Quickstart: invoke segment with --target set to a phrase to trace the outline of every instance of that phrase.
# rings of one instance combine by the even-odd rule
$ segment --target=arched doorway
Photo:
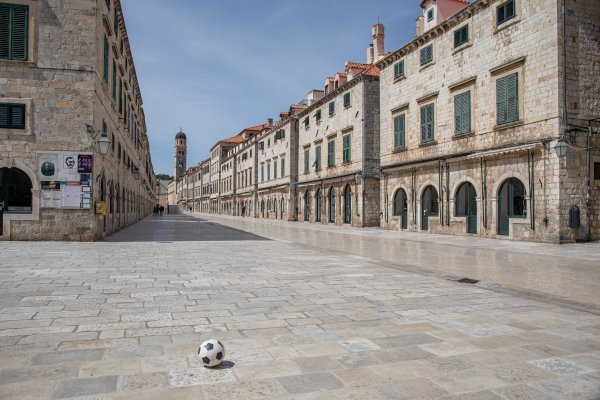
[[[352,220],[352,192],[350,184],[347,184],[344,190],[344,223],[347,224],[351,224]]]
[[[393,205],[393,215],[401,217],[401,229],[407,229],[408,225],[407,195],[404,189],[400,188],[396,192],[394,196]]]
[[[8,213],[23,213],[28,214],[32,213],[32,183],[28,175],[18,168],[0,168],[0,202],[4,204],[3,210]]]
[[[334,187],[331,187],[329,191],[328,200],[329,198],[329,222],[331,223],[335,223],[335,191]]]
[[[310,221],[310,198],[308,190],[307,190],[304,195],[304,221],[306,222]]]
[[[315,222],[321,222],[322,206],[322,190],[318,189],[316,193],[316,203],[315,218]]]
[[[422,213],[421,230],[427,231],[429,227],[428,221],[430,216],[438,216],[438,194],[436,189],[432,185],[428,185],[423,192],[421,204]]]
[[[509,235],[509,224],[510,218],[526,218],[526,204],[525,195],[526,197],[525,187],[519,179],[515,178],[509,178],[501,185],[498,196],[498,235]]]
[[[465,182],[460,185],[455,198],[455,215],[458,217],[466,217],[467,229],[467,233],[477,233],[477,203],[476,199],[477,195],[474,186],[469,182]]]

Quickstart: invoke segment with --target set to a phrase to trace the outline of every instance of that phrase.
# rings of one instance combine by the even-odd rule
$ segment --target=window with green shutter
[[[469,91],[460,94],[454,97],[455,119],[455,134],[459,135],[471,132],[471,96]]]
[[[343,94],[343,103],[344,107],[349,107],[351,103],[350,92]]]
[[[405,114],[403,114],[398,116],[394,117],[393,122],[394,120],[394,149],[400,149],[405,147]]]
[[[112,93],[112,97],[116,102],[117,90],[117,70],[116,63],[113,59],[112,82],[113,80]]]
[[[343,137],[343,163],[349,163],[351,160],[351,135],[349,134],[344,136]]]
[[[281,161],[281,166],[280,164],[281,170],[281,177],[284,177],[285,175],[285,158],[282,158]]]
[[[28,37],[29,7],[25,5],[0,3],[0,59],[6,60],[23,61],[28,61]]]
[[[123,110],[123,87],[121,78],[119,78],[119,113],[122,114]]]
[[[328,143],[328,167],[331,167],[335,166],[335,140],[330,140]]]
[[[333,101],[331,101],[328,106],[329,108],[329,115],[333,115],[335,112],[335,102]]]
[[[106,34],[104,37],[104,50],[103,71],[103,76],[104,82],[108,83],[109,75],[109,44]]]
[[[320,123],[321,119],[321,110],[319,110],[321,109],[317,110],[315,114],[315,118],[317,123]]]
[[[497,125],[502,125],[519,121],[518,81],[518,73],[514,73],[497,80],[496,96],[497,100]]]
[[[394,65],[394,79],[396,79],[400,78],[404,76],[404,60],[401,60]]]
[[[420,50],[420,65],[423,65],[427,64],[433,60],[433,49],[432,45],[430,45]]]
[[[469,40],[469,32],[468,25],[466,25],[461,28],[457,29],[454,33],[454,46],[455,48],[460,46],[463,44],[467,43]]]
[[[429,142],[434,140],[434,103],[421,107],[420,111],[421,121],[421,142],[424,143]]]
[[[509,0],[497,7],[497,26],[515,17],[516,13],[515,0]]]
[[[23,104],[0,103],[0,128],[7,129],[25,129],[25,114],[26,106]]]
[[[315,147],[315,168],[316,170],[320,170],[321,168],[321,145],[319,145]]]
[[[304,151],[304,173],[308,173],[310,172],[309,155],[309,151],[310,150],[306,149]]]

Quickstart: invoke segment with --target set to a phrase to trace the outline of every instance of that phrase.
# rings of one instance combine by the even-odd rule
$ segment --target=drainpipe
[[[590,170],[590,161],[591,143],[593,131],[592,130],[591,121],[589,121],[586,149],[586,202],[587,228],[587,242],[591,241],[591,205],[590,207],[591,199],[591,193]]]

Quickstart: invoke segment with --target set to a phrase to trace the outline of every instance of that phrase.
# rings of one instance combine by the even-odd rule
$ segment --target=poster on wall
[[[69,182],[79,182],[80,178],[77,165],[78,159],[78,154],[66,154],[62,156],[62,163],[58,173],[59,180]]]
[[[61,191],[52,189],[48,190],[42,189],[41,194],[40,201],[41,199],[40,206],[42,208],[60,208],[61,200]]]
[[[60,208],[81,209],[81,198],[82,200],[81,184],[78,182],[61,182],[61,201]]]
[[[58,154],[53,154],[45,153],[39,155],[38,164],[38,176],[40,181],[51,181],[58,180],[58,169],[59,171],[58,162]]]
[[[92,155],[80,155],[82,154],[78,155],[78,167],[77,169],[79,174],[91,174],[92,172],[92,165],[93,167],[92,159]]]

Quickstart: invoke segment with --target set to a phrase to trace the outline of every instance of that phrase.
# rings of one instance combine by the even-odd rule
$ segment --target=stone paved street
[[[600,317],[593,307],[585,312],[584,299],[577,298],[575,308],[523,295],[504,293],[478,285],[464,284],[419,271],[411,264],[384,265],[359,255],[259,237],[185,216],[165,216],[161,221],[151,217],[102,243],[34,243],[0,242],[0,399],[9,399],[355,399],[600,399]],[[195,355],[201,341],[214,337],[225,343],[227,364],[222,369],[210,370],[201,367]],[[261,234],[273,238],[279,228],[263,225]],[[206,231],[221,234],[220,241],[210,240]],[[420,244],[421,257],[426,260],[426,244]],[[189,242],[176,234],[184,228]],[[354,246],[360,246],[360,234],[355,233]],[[590,290],[598,281],[592,281],[581,290]],[[598,303],[597,291],[588,304]],[[593,249],[584,257],[595,258]],[[510,242],[499,245],[510,250]],[[507,265],[519,257],[506,259]]]

